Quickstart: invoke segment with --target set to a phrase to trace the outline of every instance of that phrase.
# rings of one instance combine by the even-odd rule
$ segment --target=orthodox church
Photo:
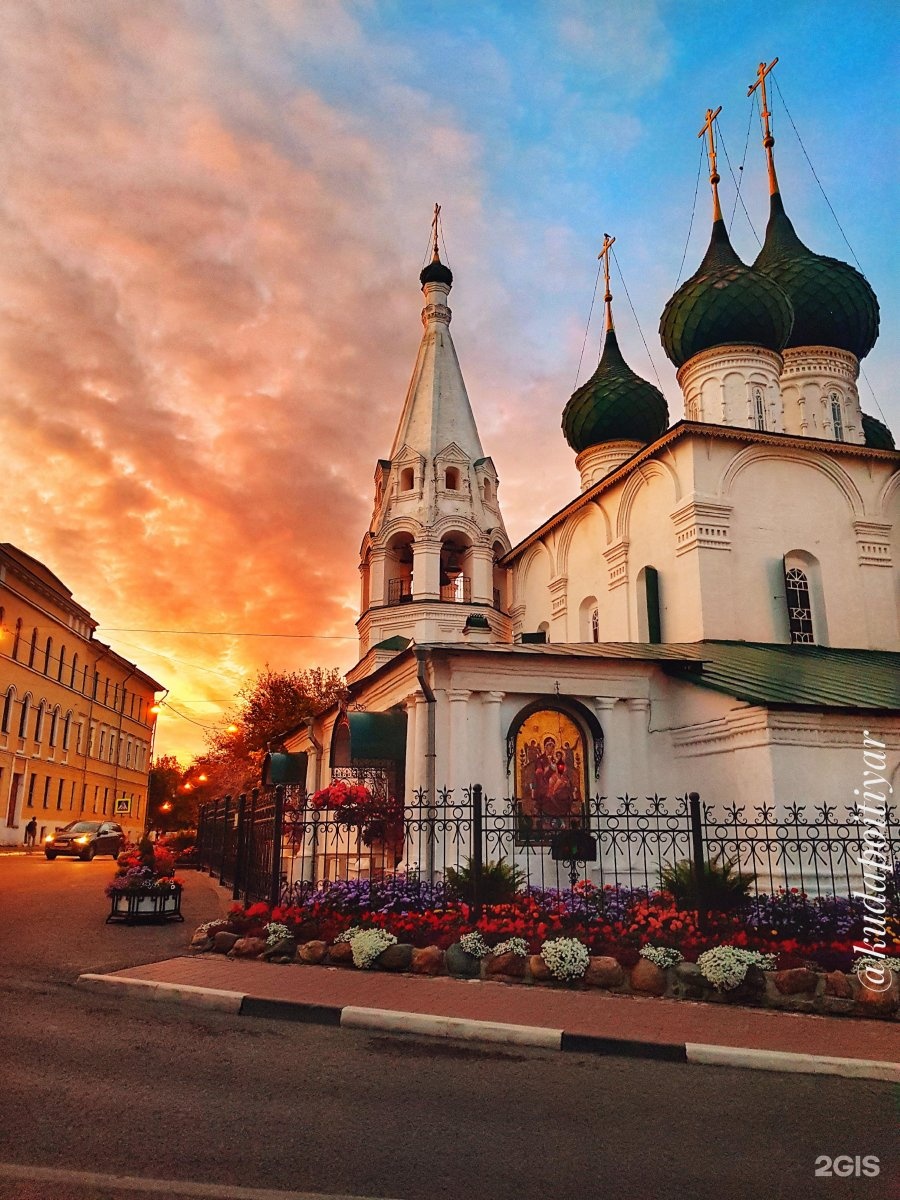
[[[481,442],[450,331],[452,273],[439,257],[436,209],[433,259],[421,273],[423,336],[389,457],[377,462],[372,516],[360,553],[359,660],[348,676],[350,700],[285,735],[309,791],[339,775],[374,782],[398,796],[481,784],[488,797],[514,798],[525,812],[575,813],[584,797],[698,793],[710,805],[850,804],[860,776],[864,729],[885,743],[893,770],[900,764],[900,635],[897,564],[900,560],[900,457],[887,426],[861,411],[857,382],[861,362],[878,338],[879,304],[867,280],[851,266],[807,248],[795,230],[779,192],[761,70],[770,213],[763,247],[752,266],[740,261],[729,240],[718,199],[714,116],[707,113],[713,215],[709,246],[698,268],[664,306],[659,333],[683,394],[684,416],[671,425],[663,393],[629,369],[617,344],[609,279],[609,237],[604,241],[605,339],[597,370],[563,407],[562,428],[580,474],[580,492],[513,547],[503,525],[497,471]]]

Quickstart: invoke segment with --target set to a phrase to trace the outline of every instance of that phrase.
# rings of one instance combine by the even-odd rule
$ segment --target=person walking
[[[26,824],[25,831],[25,844],[26,848],[32,848],[35,846],[37,830],[37,824],[36,817],[33,816],[30,821]]]

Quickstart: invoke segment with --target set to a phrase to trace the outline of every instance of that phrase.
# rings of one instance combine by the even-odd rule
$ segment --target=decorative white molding
[[[448,306],[440,303],[429,303],[421,310],[421,317],[423,325],[427,326],[430,321],[434,321],[449,326],[452,314]]]
[[[675,528],[676,547],[675,554],[679,556],[695,549],[731,550],[730,521],[734,507],[730,505],[690,498],[670,515]]]
[[[892,527],[890,523],[883,523],[864,521],[854,521],[853,526],[856,536],[858,559],[860,565],[880,566],[889,568],[893,565],[890,539]]]
[[[585,491],[641,450],[644,444],[637,441],[621,439],[602,443],[589,447],[577,455],[575,463],[581,477],[581,490]]]
[[[603,555],[607,562],[609,571],[608,590],[612,590],[628,582],[628,558],[629,540],[621,537],[617,542],[613,543],[603,551]]]
[[[555,618],[565,616],[567,609],[567,598],[568,576],[558,576],[550,581],[548,588],[551,599],[551,615]]]

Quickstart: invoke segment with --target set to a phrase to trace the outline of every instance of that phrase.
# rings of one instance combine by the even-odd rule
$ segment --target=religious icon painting
[[[584,739],[581,729],[571,717],[559,710],[543,709],[531,713],[524,718],[516,734],[515,755],[515,791],[521,816],[527,819],[524,825],[535,832],[557,828],[581,817],[583,801],[587,793],[587,780]]]

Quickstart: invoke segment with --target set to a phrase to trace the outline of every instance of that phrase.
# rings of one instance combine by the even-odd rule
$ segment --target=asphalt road
[[[285,1200],[297,1196],[388,1198],[395,1200],[670,1200],[755,1200],[898,1197],[898,1098],[888,1084],[466,1045],[234,1017],[136,1001],[109,1000],[73,988],[78,972],[111,970],[180,952],[196,923],[219,914],[221,893],[206,877],[187,874],[186,924],[155,927],[106,926],[102,886],[113,870],[108,858],[89,863],[0,856],[0,1008],[5,1036],[0,1071],[0,1200],[122,1200],[142,1194],[177,1200],[196,1195],[218,1200]],[[815,1177],[816,1159],[824,1155],[860,1155],[880,1158],[878,1177]]]

